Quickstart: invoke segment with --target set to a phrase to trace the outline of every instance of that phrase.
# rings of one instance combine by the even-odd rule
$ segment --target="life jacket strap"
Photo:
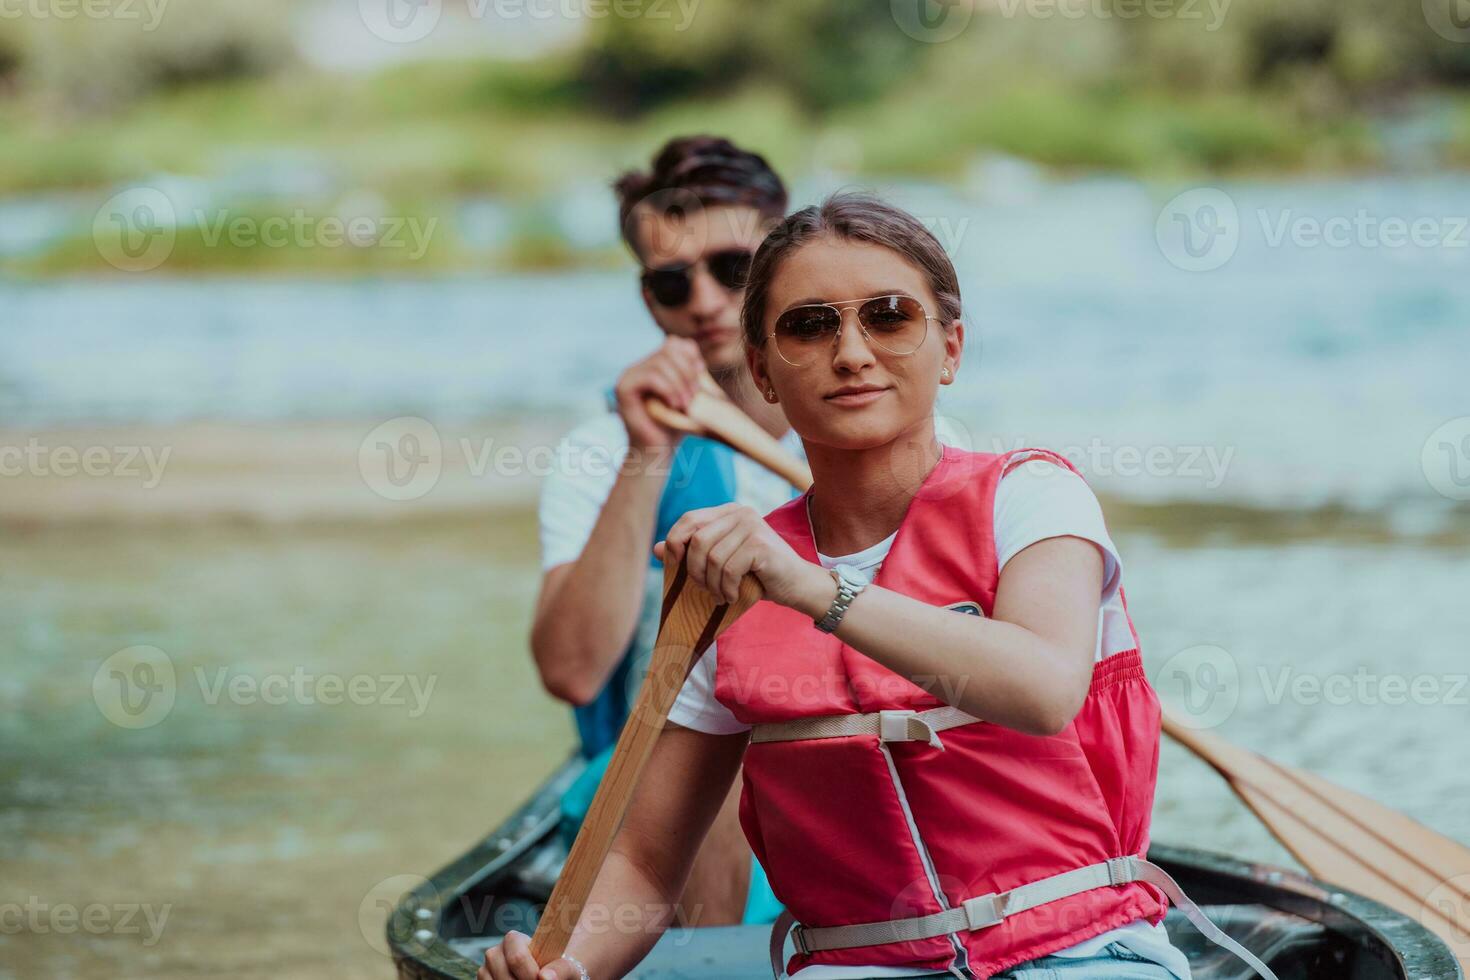
[[[1136,856],[1124,856],[1055,875],[1008,890],[967,899],[954,908],[924,916],[858,924],[815,928],[797,924],[793,914],[785,911],[773,926],[771,941],[772,974],[779,980],[784,978],[784,949],[786,934],[790,931],[798,953],[915,941],[962,931],[983,929],[997,924],[1012,915],[1096,888],[1142,881],[1159,887],[1176,907],[1210,940],[1233,953],[1265,980],[1277,980],[1275,974],[1259,959],[1217,927],[1162,868]]]
[[[951,706],[942,706],[921,711],[911,710],[885,710],[868,713],[842,714],[801,718],[785,722],[761,723],[753,727],[751,737],[753,743],[835,738],[862,735],[877,735],[882,742],[923,741],[936,748],[945,749],[937,733],[948,729],[978,722],[982,720]]]

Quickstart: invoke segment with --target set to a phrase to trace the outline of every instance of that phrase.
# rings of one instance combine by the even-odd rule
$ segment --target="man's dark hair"
[[[639,247],[633,236],[634,223],[630,220],[636,207],[645,202],[666,212],[676,211],[682,202],[696,201],[703,206],[732,205],[754,207],[764,218],[773,219],[784,215],[788,199],[785,185],[761,155],[738,148],[726,138],[710,136],[688,136],[671,139],[653,158],[651,171],[627,171],[614,181],[613,188],[618,197],[620,226],[624,239],[636,255]]]

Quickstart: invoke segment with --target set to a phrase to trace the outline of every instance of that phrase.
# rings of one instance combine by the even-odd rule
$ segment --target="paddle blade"
[[[716,383],[706,375],[690,403],[687,412],[679,412],[656,398],[648,398],[645,403],[651,417],[670,429],[715,439],[728,445],[785,479],[801,491],[811,487],[812,479],[809,467],[791,454],[772,436],[725,396]]]
[[[1214,735],[1187,727],[1166,715],[1163,730],[1221,773],[1244,802],[1296,858],[1317,877],[1368,897],[1419,921],[1445,941],[1466,971],[1470,974],[1470,849],[1367,797],[1229,743]]]
[[[665,589],[659,631],[650,664],[629,717],[622,730],[612,756],[533,937],[530,950],[537,963],[544,965],[563,955],[632,798],[634,790],[681,687],[696,662],[725,629],[760,599],[763,590],[754,576],[745,576],[736,602],[727,604],[690,580],[683,563],[665,567]]]

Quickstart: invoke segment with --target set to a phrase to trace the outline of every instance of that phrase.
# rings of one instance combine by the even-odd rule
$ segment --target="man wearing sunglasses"
[[[676,408],[685,408],[707,370],[730,398],[799,457],[804,449],[780,411],[757,392],[745,366],[739,318],[748,263],[769,225],[784,215],[788,196],[782,182],[761,157],[719,138],[698,136],[671,140],[655,157],[650,171],[625,174],[614,183],[625,240],[639,263],[642,298],[664,340],[656,350],[625,368],[609,393],[611,413],[580,424],[558,446],[558,459],[622,459],[622,465],[591,473],[561,466],[544,484],[540,508],[543,578],[530,643],[545,688],[573,706],[588,771],[563,800],[567,826],[579,825],[634,699],[656,636],[663,575],[650,549],[685,511],[738,500],[766,513],[796,494],[785,481],[719,443],[674,432],[656,423],[644,409],[644,399],[654,395]],[[781,911],[742,835],[737,819],[738,783],[697,857],[680,905],[686,925],[772,922]]]

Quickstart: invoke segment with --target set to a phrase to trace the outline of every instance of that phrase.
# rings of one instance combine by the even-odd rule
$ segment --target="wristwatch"
[[[833,633],[840,623],[855,597],[862,592],[869,583],[867,575],[854,565],[839,564],[830,570],[837,585],[837,594],[823,619],[813,621],[816,628],[826,633]]]

